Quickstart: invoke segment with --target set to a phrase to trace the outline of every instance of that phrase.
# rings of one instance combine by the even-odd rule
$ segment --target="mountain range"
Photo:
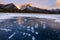
[[[0,5],[0,9],[17,9],[17,7],[12,3],[8,4],[5,5],[1,4]]]
[[[11,3],[9,4],[5,4],[7,5],[1,4],[0,5],[0,12],[12,12],[25,13],[45,13],[49,14],[47,13],[51,14],[55,14],[53,13],[58,14],[60,13],[60,9],[53,9],[55,10],[51,9],[53,10],[43,9],[31,6],[30,4],[24,5],[22,5],[20,9],[16,8],[18,7],[14,5],[16,4]]]

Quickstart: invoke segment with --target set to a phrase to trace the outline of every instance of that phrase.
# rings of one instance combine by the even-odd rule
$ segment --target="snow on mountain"
[[[32,6],[29,4],[25,4],[27,5],[22,5],[21,8],[21,10],[23,10],[27,8],[27,9],[32,10]]]

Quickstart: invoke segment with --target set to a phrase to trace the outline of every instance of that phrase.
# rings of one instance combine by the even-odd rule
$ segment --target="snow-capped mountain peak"
[[[32,10],[32,5],[30,4],[26,4],[21,6],[21,10],[27,9]]]

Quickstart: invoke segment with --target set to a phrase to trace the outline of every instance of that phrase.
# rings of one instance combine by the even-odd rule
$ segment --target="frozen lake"
[[[29,40],[27,39],[32,40],[60,40],[60,15],[56,14],[37,14],[29,13],[31,14],[25,13],[19,13],[21,14],[17,13],[1,13],[0,16],[0,40]]]

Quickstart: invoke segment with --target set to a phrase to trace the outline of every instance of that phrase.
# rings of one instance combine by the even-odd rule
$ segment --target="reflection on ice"
[[[37,25],[36,23],[35,28],[38,28],[38,24]]]
[[[46,24],[43,24],[43,29],[46,29]]]
[[[35,28],[31,27],[31,32],[34,33],[34,29]]]

